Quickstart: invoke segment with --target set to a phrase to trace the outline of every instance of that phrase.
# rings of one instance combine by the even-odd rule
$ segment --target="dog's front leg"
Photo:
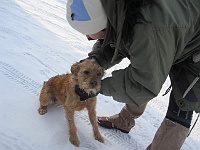
[[[51,94],[47,94],[45,90],[44,89],[43,87],[42,90],[40,94],[39,100],[40,102],[40,106],[38,110],[38,111],[40,115],[45,115],[43,114],[47,113],[47,106],[49,102],[49,101],[51,98]]]
[[[80,142],[77,135],[77,129],[75,125],[74,116],[74,111],[75,110],[71,109],[65,107],[66,118],[68,122],[69,139],[72,144],[78,147],[80,146]]]
[[[104,143],[104,139],[100,133],[98,127],[96,113],[95,106],[93,107],[94,106],[90,107],[92,106],[88,107],[87,106],[88,114],[92,127],[93,127],[93,130],[94,138],[99,141],[103,143]]]

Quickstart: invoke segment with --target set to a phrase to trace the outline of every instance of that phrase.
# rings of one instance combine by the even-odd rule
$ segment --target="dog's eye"
[[[89,75],[90,72],[86,70],[85,72],[84,70],[84,74]]]
[[[98,71],[97,76],[101,76],[101,72],[99,72]]]

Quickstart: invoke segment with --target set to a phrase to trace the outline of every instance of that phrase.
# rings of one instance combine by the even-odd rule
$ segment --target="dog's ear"
[[[78,72],[80,68],[79,63],[81,62],[78,62],[74,64],[71,66],[71,72],[74,76],[75,77],[76,77]]]

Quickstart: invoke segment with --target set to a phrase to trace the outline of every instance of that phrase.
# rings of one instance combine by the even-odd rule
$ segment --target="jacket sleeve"
[[[97,61],[103,68],[108,69],[122,61],[122,59],[125,57],[122,55],[118,55],[118,57],[114,60],[116,61],[112,61],[112,60],[114,53],[115,50],[109,45],[108,45],[104,47],[102,47],[103,41],[104,40],[98,40],[94,45],[92,51],[87,55],[90,57],[95,57],[95,58]]]
[[[168,75],[174,59],[174,54],[175,52],[173,35],[170,31],[166,31],[157,33],[151,24],[146,25],[140,24],[134,25],[134,34],[133,41],[130,48],[129,52],[130,58],[130,64],[127,68],[119,70],[114,71],[111,77],[105,78],[102,82],[102,94],[113,97],[117,101],[126,103],[130,104],[133,103],[139,106],[157,96],[160,90]]]

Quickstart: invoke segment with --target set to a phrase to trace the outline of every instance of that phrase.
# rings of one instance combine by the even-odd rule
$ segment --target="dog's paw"
[[[40,115],[43,115],[47,113],[47,109],[41,108],[39,108],[38,111]]]
[[[70,141],[74,146],[79,147],[80,146],[80,142],[78,138],[70,138]]]
[[[105,141],[103,137],[99,134],[100,135],[96,135],[95,138],[95,140],[97,140],[102,143],[106,142]]]

